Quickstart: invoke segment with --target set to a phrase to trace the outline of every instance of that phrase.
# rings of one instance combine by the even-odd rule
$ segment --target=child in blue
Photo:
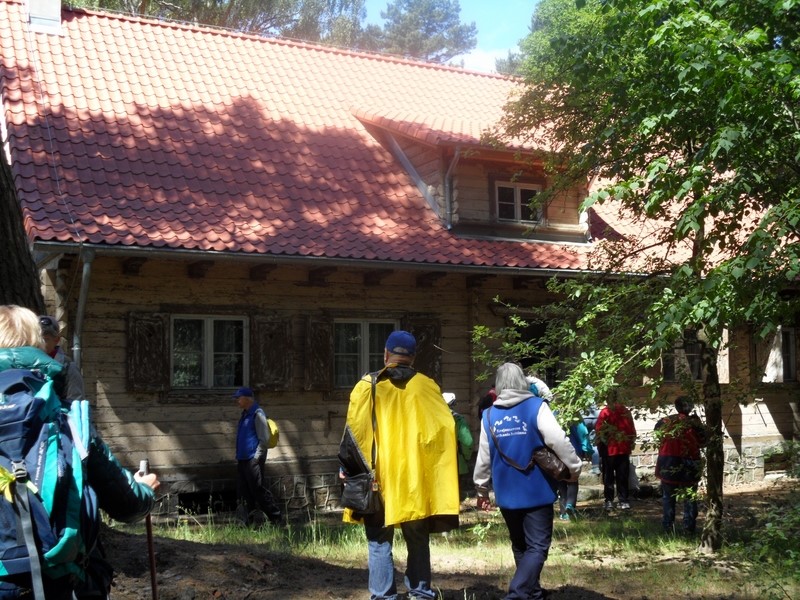
[[[568,521],[576,516],[576,509],[579,485],[578,481],[571,482],[567,481],[558,481],[558,487],[560,514],[559,519],[563,521]],[[569,439],[577,455],[590,461],[594,451],[590,439],[588,429],[582,420],[570,426]]]

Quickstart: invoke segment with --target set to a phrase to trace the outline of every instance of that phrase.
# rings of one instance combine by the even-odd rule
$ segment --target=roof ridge
[[[285,37],[273,37],[256,33],[243,32],[221,26],[205,24],[195,24],[190,22],[145,15],[136,15],[122,11],[63,5],[62,10],[70,12],[141,22],[159,26],[185,29],[189,31],[208,32],[228,35],[232,37],[247,38],[262,42],[301,47],[329,53],[350,55],[372,60],[376,60],[437,70],[450,71],[495,79],[515,80],[514,77],[502,74],[483,72],[456,66],[408,58],[388,53],[354,49]],[[2,0],[10,3],[25,4],[25,0]]]

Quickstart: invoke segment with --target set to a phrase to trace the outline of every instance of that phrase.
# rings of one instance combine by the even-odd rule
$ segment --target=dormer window
[[[536,195],[542,190],[540,185],[506,182],[498,182],[494,185],[497,204],[497,214],[498,220],[503,221],[529,223],[539,223],[542,219],[542,213],[539,207],[532,208],[531,203]]]

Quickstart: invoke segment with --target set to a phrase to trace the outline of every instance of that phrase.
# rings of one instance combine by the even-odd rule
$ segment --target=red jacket
[[[610,406],[606,406],[599,412],[595,428],[597,439],[607,445],[607,452],[609,456],[631,454],[636,437],[635,425],[631,414],[628,408],[621,404],[615,404]]]
[[[701,448],[706,442],[706,434],[698,417],[678,413],[662,419],[657,423],[655,429],[662,432],[661,441],[655,472],[656,476],[664,482],[675,485],[683,485],[696,484],[702,476]]]

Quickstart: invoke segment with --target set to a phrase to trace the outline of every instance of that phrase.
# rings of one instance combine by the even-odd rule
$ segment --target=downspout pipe
[[[81,252],[81,256],[83,263],[82,277],[77,311],[73,333],[72,356],[73,361],[80,370],[82,358],[81,353],[81,342],[82,330],[85,313],[92,267],[93,261],[95,257],[95,250],[84,248]]]
[[[447,230],[452,230],[452,224],[452,174],[460,159],[460,147],[456,147],[454,156],[445,175],[444,187],[445,199],[445,222]]]

